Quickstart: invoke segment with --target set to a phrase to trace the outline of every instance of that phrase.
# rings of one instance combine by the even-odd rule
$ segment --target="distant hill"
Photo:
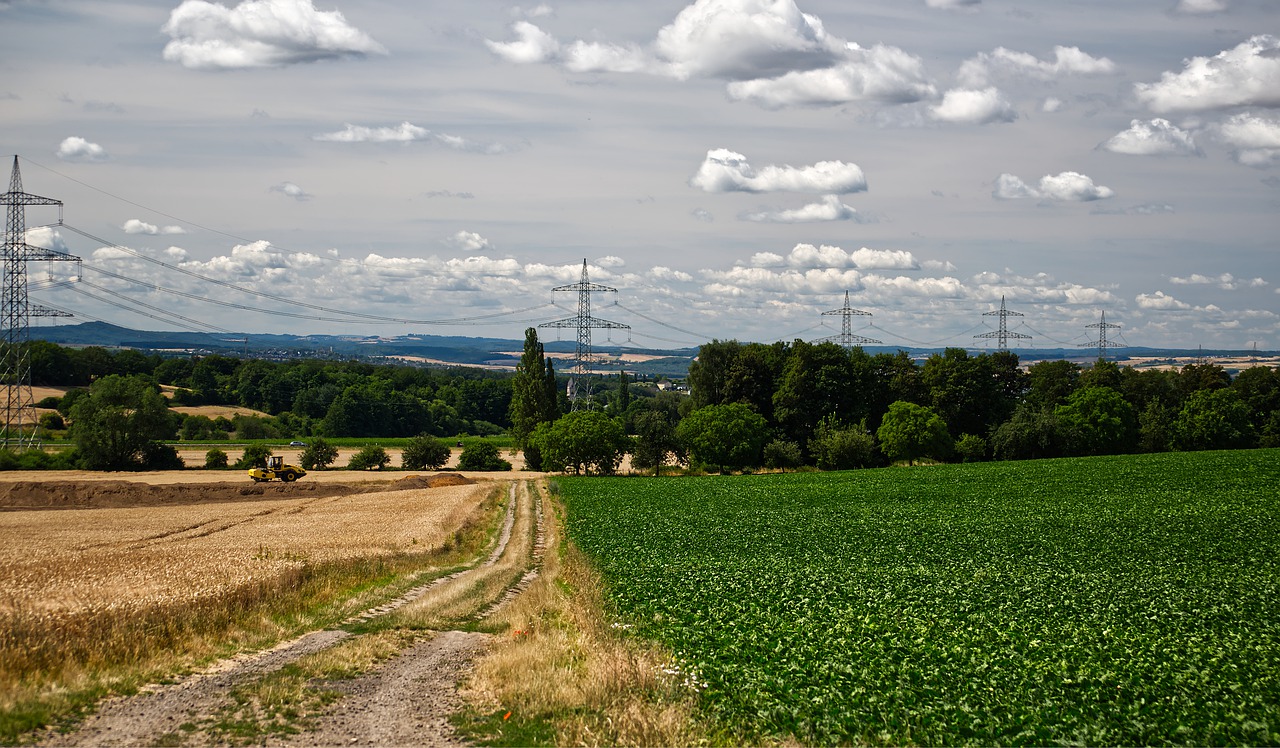
[[[515,368],[524,340],[417,334],[387,337],[374,335],[213,334],[209,333],[135,330],[101,322],[87,322],[78,324],[32,327],[31,337],[69,346],[100,346],[181,355],[241,355],[278,360],[305,358],[366,360],[374,362],[398,362],[431,366],[470,366],[502,370]],[[592,349],[608,361],[599,368],[603,371],[616,371],[624,367],[631,374],[684,378],[698,350],[689,348],[669,350],[596,343]],[[1225,368],[1236,368],[1253,358],[1276,359],[1277,351],[1199,350],[1129,347],[1113,349],[1113,357],[1120,363],[1131,362],[1145,366],[1180,365],[1199,359],[1221,359]],[[1048,349],[1013,349],[1023,363],[1062,358],[1088,363],[1097,353],[1087,348],[1052,348]],[[945,349],[889,346],[865,346],[867,353],[906,351],[913,359],[922,360]],[[561,359],[556,368],[563,372],[569,365],[563,358],[574,353],[576,342],[543,340],[547,352]]]

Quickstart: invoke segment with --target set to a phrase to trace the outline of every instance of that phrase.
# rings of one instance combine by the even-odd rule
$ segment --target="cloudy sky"
[[[767,341],[838,334],[845,291],[856,309],[855,332],[891,344],[983,345],[1003,295],[1035,348],[1086,342],[1103,311],[1116,337],[1131,345],[1278,349],[1280,345],[1280,19],[1275,0],[676,0],[513,3],[313,0],[0,0],[0,151],[6,170],[18,154],[26,192],[64,200],[64,227],[49,228],[57,209],[28,209],[29,241],[83,257],[80,283],[68,263],[32,263],[29,272],[34,302],[131,327],[298,333],[520,335],[525,326],[574,314],[577,296],[550,289],[577,281],[585,258],[593,281],[619,289],[593,298],[596,316],[631,325],[634,344],[668,348],[714,338]]]

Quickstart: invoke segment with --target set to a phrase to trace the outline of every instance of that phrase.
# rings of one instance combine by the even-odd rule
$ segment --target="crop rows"
[[[1033,744],[1275,744],[1280,739],[1280,455],[1275,450],[962,465],[840,473],[710,478],[564,480],[571,537],[597,561],[609,581],[620,624],[666,644],[722,730],[739,741],[791,735],[806,743]]]

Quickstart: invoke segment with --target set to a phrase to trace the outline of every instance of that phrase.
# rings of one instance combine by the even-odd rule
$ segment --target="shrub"
[[[204,467],[207,469],[227,469],[229,462],[228,455],[222,449],[214,448],[207,451],[205,457],[205,463]]]
[[[501,458],[497,447],[490,442],[480,441],[466,446],[461,453],[457,469],[475,471],[507,471],[512,469],[511,463]]]
[[[61,415],[55,412],[49,412],[41,415],[39,419],[39,426],[42,430],[49,431],[60,431],[66,428],[65,422]]]
[[[240,459],[235,463],[234,467],[238,469],[249,469],[255,467],[266,467],[268,457],[272,456],[272,451],[264,445],[258,444],[251,444],[246,447]]]
[[[402,468],[409,470],[437,470],[443,467],[448,461],[451,455],[451,451],[447,444],[440,439],[425,434],[414,438],[405,447],[402,452]]]
[[[964,462],[980,462],[987,460],[988,450],[987,441],[981,437],[973,434],[964,434],[956,441],[954,449],[956,455]]]
[[[185,463],[173,446],[155,441],[146,444],[142,450],[142,468],[150,470],[180,470],[185,468]]]
[[[305,470],[322,469],[326,468],[336,460],[338,455],[338,450],[322,438],[317,438],[311,441],[303,451],[300,458],[301,467]]]
[[[802,453],[798,444],[793,441],[779,439],[775,439],[766,444],[763,450],[763,463],[766,467],[785,471],[788,468],[797,468],[802,462]]]
[[[389,464],[390,458],[385,449],[377,445],[366,445],[351,457],[346,469],[355,470],[385,469]]]
[[[817,467],[822,470],[843,470],[870,467],[877,463],[875,440],[866,428],[865,423],[851,427],[844,426],[829,417],[821,422],[814,437],[810,442],[809,448]]]

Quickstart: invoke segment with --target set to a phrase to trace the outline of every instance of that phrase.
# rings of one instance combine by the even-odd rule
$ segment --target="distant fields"
[[[701,691],[701,703],[728,741],[792,735],[805,743],[970,744],[1277,744],[1280,729],[1280,449],[898,468],[843,473],[664,479],[561,479],[571,537],[597,561],[610,583],[619,622],[670,647],[680,668]]]

